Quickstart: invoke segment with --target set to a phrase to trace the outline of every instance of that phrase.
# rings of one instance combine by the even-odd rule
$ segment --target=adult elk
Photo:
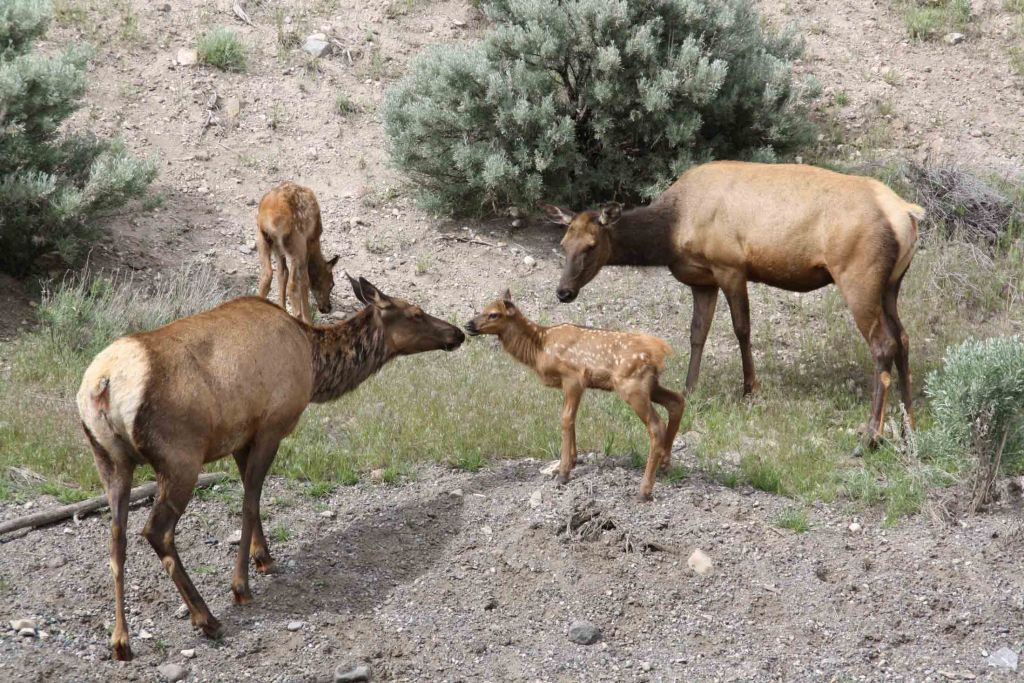
[[[248,573],[250,553],[259,571],[266,571],[273,565],[261,523],[259,503],[263,482],[282,439],[294,430],[307,404],[330,401],[352,390],[394,357],[460,346],[465,337],[458,328],[424,313],[418,306],[383,294],[363,278],[350,280],[355,294],[365,307],[344,321],[327,327],[308,326],[262,298],[242,297],[155,330],[121,337],[97,355],[86,371],[76,398],[82,422],[112,509],[110,549],[116,607],[112,646],[116,660],[132,658],[124,612],[123,583],[129,491],[135,466],[149,463],[155,472],[159,490],[143,534],[159,556],[191,614],[192,623],[210,637],[218,637],[221,628],[186,573],[174,544],[175,526],[190,499],[202,465],[232,453],[243,481],[242,532],[231,587],[237,604],[251,601]]]
[[[728,303],[741,352],[745,394],[758,387],[751,351],[747,282],[761,282],[784,290],[806,292],[835,282],[854,316],[857,327],[869,345],[875,365],[872,413],[867,427],[872,446],[881,435],[893,359],[900,374],[903,401],[912,422],[909,340],[897,313],[899,288],[916,249],[917,222],[925,216],[923,208],[905,201],[876,179],[841,174],[812,166],[721,161],[692,167],[650,205],[624,211],[615,202],[574,214],[548,204],[543,207],[553,221],[568,226],[562,245],[566,259],[557,294],[561,302],[571,302],[605,265],[667,266],[676,279],[692,288],[694,303],[690,332],[691,352],[685,389],[692,391],[698,379],[701,357],[721,288]]]
[[[331,293],[334,286],[333,270],[339,259],[337,255],[328,261],[323,258],[320,242],[322,231],[321,215],[315,195],[310,189],[291,182],[284,182],[271,190],[262,198],[258,209],[256,243],[261,266],[258,290],[259,296],[266,298],[270,291],[273,273],[271,255],[277,260],[280,304],[285,309],[290,302],[293,314],[309,324],[312,320],[309,304],[310,289],[316,300],[318,309],[323,314],[331,313]]]

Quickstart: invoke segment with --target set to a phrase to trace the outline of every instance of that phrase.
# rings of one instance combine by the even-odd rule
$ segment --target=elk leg
[[[683,396],[662,386],[656,382],[651,393],[651,400],[666,408],[669,417],[663,441],[663,455],[659,466],[661,470],[667,471],[671,465],[672,446],[680,424],[685,408],[685,400]]]
[[[231,585],[236,604],[251,603],[252,597],[249,585],[248,570],[250,552],[255,541],[262,537],[262,548],[264,562],[271,562],[265,539],[262,535],[262,528],[260,520],[260,498],[265,477],[276,453],[280,439],[261,436],[257,436],[247,455],[243,483],[242,529],[235,569]],[[260,562],[258,551],[252,554]],[[259,534],[254,537],[254,531],[259,528]]]
[[[759,383],[756,377],[750,343],[750,318],[749,301],[746,281],[738,278],[732,278],[728,285],[723,284],[723,288],[730,310],[734,331],[740,346],[744,383],[742,388],[745,396],[757,391]]]
[[[650,501],[658,467],[664,452],[665,428],[651,402],[652,386],[651,378],[644,380],[634,380],[616,388],[616,393],[630,405],[647,427],[650,441],[649,450],[646,466],[639,490],[639,499],[643,501]]]
[[[253,527],[250,548],[250,554],[257,571],[264,573],[268,573],[272,571],[275,562],[271,556],[262,525],[261,516],[257,514]],[[235,454],[234,456],[244,488],[245,484],[246,470],[250,448]],[[259,499],[257,496],[257,504]]]
[[[219,638],[222,632],[220,623],[212,614],[186,572],[178,554],[174,541],[176,524],[190,499],[198,476],[198,469],[183,464],[176,469],[174,479],[158,474],[158,493],[150,516],[142,533],[160,558],[161,562],[175,584],[190,613],[193,626],[200,628],[207,637]],[[181,459],[165,458],[167,462],[181,462]]]
[[[692,393],[698,381],[704,346],[713,319],[718,297],[719,290],[717,286],[692,286],[693,306],[690,333],[691,352],[688,369],[685,388],[687,393]]]
[[[562,435],[560,464],[556,480],[559,485],[565,485],[568,481],[570,472],[575,466],[577,458],[575,423],[579,405],[584,389],[581,383],[564,379],[562,384],[564,399],[561,417],[561,427]]]
[[[867,342],[874,360],[875,372],[873,380],[872,403],[871,415],[868,424],[868,447],[875,448],[882,435],[887,397],[891,379],[891,367],[897,351],[897,342],[886,321],[882,305],[882,284],[871,285],[884,280],[872,277],[873,273],[860,271],[861,275],[859,282],[848,282],[840,283],[840,288],[854,317],[857,327]]]
[[[271,257],[271,246],[266,236],[261,230],[257,230],[256,245],[261,267],[258,288],[258,295],[263,298],[267,297],[271,288],[273,273]]]
[[[129,499],[134,466],[112,462],[110,455],[95,439],[86,428],[86,434],[92,447],[96,464],[105,488],[111,510],[110,565],[114,582],[115,614],[115,624],[111,639],[113,658],[119,661],[130,661],[133,656],[129,643],[129,635],[124,610],[124,570],[127,540],[126,536]]]
[[[897,343],[895,360],[900,379],[901,398],[905,408],[911,429],[915,428],[915,420],[912,405],[912,377],[909,365],[909,337],[899,317],[897,306],[897,300],[903,276],[897,282],[887,288],[883,300],[883,310],[890,328],[890,332],[894,337]]]
[[[283,255],[279,253],[275,253],[276,264],[277,262],[279,297],[280,305],[284,310],[288,311],[287,300],[287,284],[289,277],[289,271],[286,260]]]

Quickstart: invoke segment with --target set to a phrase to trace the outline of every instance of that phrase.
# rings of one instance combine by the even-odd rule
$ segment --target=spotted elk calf
[[[492,334],[498,337],[504,349],[515,358],[535,371],[546,386],[561,388],[564,398],[561,420],[562,434],[560,466],[557,477],[560,484],[566,483],[577,458],[575,423],[578,407],[585,389],[590,388],[614,392],[630,405],[647,427],[650,441],[648,458],[639,493],[641,500],[650,500],[657,468],[667,469],[670,463],[671,449],[685,407],[683,396],[659,385],[659,374],[672,350],[664,340],[644,334],[586,328],[568,324],[544,327],[526,318],[512,301],[511,294],[507,289],[502,298],[493,302],[466,324],[465,328],[470,335]],[[668,424],[664,424],[651,403],[661,404],[668,412]]]
[[[241,539],[231,586],[237,604],[251,601],[248,570],[250,554],[258,571],[266,571],[273,565],[259,515],[262,485],[282,439],[293,431],[307,405],[333,400],[350,391],[395,357],[442,349],[453,350],[463,342],[464,334],[456,327],[431,316],[414,304],[384,295],[365,279],[349,280],[364,308],[347,319],[325,328],[307,325],[261,297],[239,298],[155,330],[121,337],[97,355],[86,371],[76,398],[82,422],[112,509],[110,550],[116,608],[112,640],[113,656],[120,660],[131,659],[123,593],[127,514],[133,471],[138,465],[152,465],[159,489],[143,533],[178,589],[196,627],[213,638],[222,630],[187,574],[175,547],[175,527],[192,495],[200,471],[205,464],[231,454],[235,459],[244,487]]]
[[[310,290],[316,299],[318,311],[325,314],[331,312],[331,293],[334,287],[333,270],[339,259],[338,255],[327,261],[322,255],[320,242],[322,230],[321,215],[316,197],[310,189],[291,182],[284,182],[271,190],[263,197],[258,208],[256,241],[261,267],[258,289],[259,296],[266,298],[270,291],[273,273],[271,255],[277,260],[280,305],[285,309],[290,302],[293,314],[309,324],[312,320],[309,304]]]

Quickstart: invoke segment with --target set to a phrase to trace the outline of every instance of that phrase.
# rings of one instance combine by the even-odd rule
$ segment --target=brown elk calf
[[[908,337],[897,312],[897,295],[916,248],[918,222],[925,216],[923,208],[905,201],[878,180],[802,165],[721,161],[694,166],[649,205],[625,211],[616,203],[574,214],[546,204],[544,208],[553,221],[568,227],[562,242],[566,262],[556,294],[561,302],[571,302],[605,265],[666,266],[676,279],[692,288],[694,303],[690,331],[691,353],[686,382],[687,392],[696,386],[703,350],[721,289],[728,302],[741,353],[745,394],[758,388],[750,345],[750,322],[747,282],[759,282],[786,290],[804,292],[836,283],[873,355],[875,365],[873,403],[867,432],[873,446],[881,434],[893,360],[900,373],[902,400],[913,421]]]
[[[277,260],[280,304],[285,309],[290,302],[293,314],[309,324],[312,320],[309,304],[310,289],[316,300],[318,309],[323,314],[331,313],[331,293],[334,286],[333,270],[339,259],[337,255],[328,261],[323,258],[320,242],[322,230],[321,215],[316,197],[310,189],[291,182],[285,182],[270,190],[262,199],[258,208],[256,241],[261,267],[258,289],[259,296],[266,298],[270,291],[273,273],[271,255]]]
[[[671,449],[685,406],[683,397],[659,384],[659,374],[671,349],[665,341],[649,335],[587,328],[566,324],[549,327],[540,326],[524,316],[513,302],[510,291],[506,290],[502,298],[492,303],[466,324],[465,328],[470,335],[492,334],[497,336],[508,353],[536,372],[545,385],[561,388],[563,394],[561,458],[558,474],[559,483],[566,484],[577,457],[575,423],[578,407],[585,389],[592,388],[615,392],[636,412],[647,428],[650,440],[648,458],[639,493],[641,500],[650,500],[657,468],[667,469],[670,463]],[[664,425],[651,402],[663,405],[668,412],[668,425]]]
[[[202,465],[232,453],[243,481],[242,533],[231,587],[237,604],[251,601],[248,573],[250,553],[259,571],[267,571],[272,563],[259,515],[262,484],[282,439],[293,431],[308,403],[330,401],[350,391],[394,357],[460,346],[465,337],[458,328],[424,313],[418,306],[383,294],[363,278],[350,281],[356,296],[366,306],[344,321],[325,327],[308,326],[262,298],[243,297],[152,331],[123,336],[97,355],[86,371],[76,398],[82,422],[112,509],[110,549],[116,607],[115,625],[111,641],[115,659],[131,659],[124,609],[123,584],[129,492],[135,467],[144,463],[154,467],[159,490],[143,534],[155,550],[189,610],[193,624],[210,637],[218,636],[221,628],[186,573],[174,544],[175,527],[190,499]]]

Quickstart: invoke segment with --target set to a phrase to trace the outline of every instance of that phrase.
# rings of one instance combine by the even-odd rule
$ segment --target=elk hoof
[[[233,585],[232,590],[235,604],[240,605],[245,605],[251,603],[253,598],[249,587],[248,586],[236,588]]]
[[[223,637],[224,633],[222,625],[216,618],[211,615],[205,624],[201,624],[200,627],[204,635],[210,639],[219,640]]]
[[[637,501],[643,503],[651,502],[653,498],[651,492],[640,491],[636,497]]]
[[[569,474],[563,474],[559,472],[555,476],[555,481],[557,485],[562,486],[566,485],[569,480]]]
[[[276,572],[276,561],[268,555],[261,557],[254,557],[254,562],[256,570],[261,573],[268,574]]]
[[[123,640],[112,642],[112,655],[114,660],[119,661],[131,661],[134,657],[127,638],[124,638]]]

